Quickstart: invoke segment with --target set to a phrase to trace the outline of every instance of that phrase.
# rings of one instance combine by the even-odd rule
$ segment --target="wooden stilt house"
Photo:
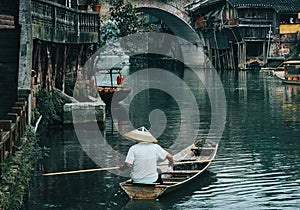
[[[244,69],[257,67],[266,62],[268,57],[281,56],[288,56],[295,41],[295,35],[299,26],[300,21],[297,14],[300,10],[300,4],[293,0],[279,0],[277,1],[269,0],[201,0],[185,6],[190,11],[191,17],[195,27],[202,39],[208,55],[216,68],[237,68]],[[285,30],[286,33],[280,32],[286,27],[290,29],[292,23],[293,31]]]

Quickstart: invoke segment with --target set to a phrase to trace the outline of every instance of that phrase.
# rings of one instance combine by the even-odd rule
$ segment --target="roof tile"
[[[256,7],[273,8],[277,11],[276,12],[286,13],[291,12],[300,12],[300,4],[299,0],[227,0],[229,3],[235,7],[247,6],[252,7]]]

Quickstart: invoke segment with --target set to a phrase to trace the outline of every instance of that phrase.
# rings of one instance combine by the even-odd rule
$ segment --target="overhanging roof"
[[[299,0],[227,0],[232,6],[237,7],[246,7],[244,6],[263,8],[273,8],[276,12],[283,13],[296,13],[300,11],[300,4]]]
[[[198,9],[203,8],[222,2],[227,2],[231,5],[236,8],[250,7],[255,8],[268,8],[273,9],[278,13],[298,13],[300,10],[300,4],[299,0],[200,0],[198,1],[193,3],[186,6],[192,12],[197,10]]]

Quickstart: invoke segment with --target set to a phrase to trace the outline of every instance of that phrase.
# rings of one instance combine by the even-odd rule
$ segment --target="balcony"
[[[54,42],[61,43],[69,43],[73,44],[80,43],[95,43],[99,42],[100,24],[100,18],[99,13],[83,11],[70,8],[63,6],[63,5],[44,0],[31,0],[32,28],[33,37],[41,40]]]
[[[250,17],[246,18],[241,18],[240,16],[239,20],[239,24],[240,26],[249,27],[264,28],[266,28],[271,27],[269,26],[273,24],[272,19],[252,18],[254,17],[248,18]]]

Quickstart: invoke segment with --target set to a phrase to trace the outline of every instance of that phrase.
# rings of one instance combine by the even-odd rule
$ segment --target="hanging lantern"
[[[117,78],[117,84],[119,85],[123,85],[124,81],[124,78],[120,73]]]

